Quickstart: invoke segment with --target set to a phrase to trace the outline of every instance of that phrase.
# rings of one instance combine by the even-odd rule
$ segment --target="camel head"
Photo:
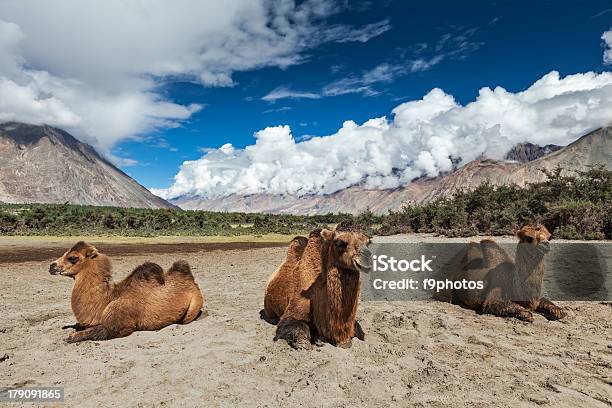
[[[320,234],[323,240],[331,245],[332,262],[337,266],[345,270],[369,272],[372,267],[372,254],[367,246],[370,242],[369,237],[362,233],[357,231],[343,231],[323,229]]]
[[[541,224],[526,224],[518,231],[517,236],[519,239],[519,244],[523,244],[525,249],[532,251],[536,251],[542,254],[545,254],[549,252],[550,248],[549,239],[550,241],[551,234],[545,226]]]
[[[80,241],[62,256],[52,263],[50,264],[49,273],[53,275],[58,275],[74,277],[80,272],[92,266],[92,263],[95,262],[100,254],[95,247],[82,241]]]

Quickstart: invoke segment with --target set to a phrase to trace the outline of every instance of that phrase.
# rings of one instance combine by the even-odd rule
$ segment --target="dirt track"
[[[282,342],[273,343],[274,327],[258,319],[266,277],[284,257],[285,248],[227,244],[211,246],[175,247],[145,245],[127,248],[104,245],[100,249],[112,255],[117,279],[147,259],[167,267],[175,258],[188,260],[206,297],[209,316],[185,326],[170,326],[158,332],[138,332],[128,337],[105,342],[64,343],[69,331],[60,328],[74,322],[69,305],[72,280],[47,274],[49,261],[67,249],[63,247],[21,253],[20,263],[14,263],[6,253],[0,256],[0,300],[4,310],[0,317],[0,355],[9,357],[0,363],[0,385],[65,386],[67,406],[323,406],[327,407],[366,406],[579,406],[608,407],[612,405],[612,304],[608,302],[560,302],[569,312],[563,322],[549,322],[537,315],[533,324],[478,314],[449,304],[429,302],[363,302],[358,313],[366,334],[366,342],[355,341],[351,349],[340,349],[327,345],[308,351],[294,351]]]
[[[186,254],[225,250],[243,250],[274,247],[286,247],[287,243],[249,242],[213,243],[147,244],[116,244],[98,243],[94,241],[91,244],[104,248],[104,253],[111,257],[136,255],[145,253],[152,254],[175,254],[177,253]],[[45,261],[55,257],[61,256],[69,247],[63,246],[27,246],[25,247],[14,247],[9,250],[0,250],[0,264],[5,263],[19,263],[31,261]]]

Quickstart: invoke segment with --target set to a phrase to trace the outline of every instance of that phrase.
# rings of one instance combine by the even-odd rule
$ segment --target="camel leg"
[[[310,328],[307,322],[293,319],[289,317],[281,319],[278,324],[274,340],[283,339],[292,347],[296,349],[309,349],[313,347],[310,341],[311,336],[310,332]]]
[[[113,339],[114,338],[125,337],[131,334],[133,330],[129,328],[124,328],[117,332],[116,331],[112,331],[102,325],[97,325],[71,334],[66,340],[69,343],[73,343],[77,342],[90,340],[97,341]]]
[[[183,324],[187,324],[199,317],[202,311],[203,299],[200,293],[195,293],[191,298],[190,303],[186,312],[183,318],[180,323]]]
[[[357,321],[355,321],[354,326],[354,332],[351,338],[349,333],[347,333],[347,336],[341,336],[344,338],[343,340],[331,339],[323,337],[320,337],[320,339],[329,343],[336,347],[343,348],[347,349],[352,347],[352,337],[356,337],[363,341],[365,337],[363,331],[361,327]]]
[[[273,325],[277,325],[280,319],[279,318],[275,316],[271,316],[267,313],[265,309],[261,309],[260,312],[260,318],[268,323],[272,324]]]
[[[360,340],[363,341],[365,341],[365,334],[361,326],[357,320],[355,322],[355,337]]]
[[[64,329],[73,329],[76,331],[81,331],[87,328],[87,326],[81,324],[77,322],[77,323],[70,325],[66,325],[61,328]]]
[[[311,330],[311,340],[312,344],[318,347],[321,347],[325,345],[326,341],[326,339],[318,334],[318,332]]]
[[[533,321],[533,316],[531,312],[518,304],[510,301],[503,300],[501,296],[501,288],[495,288],[490,291],[485,300],[482,307],[482,312],[484,313],[491,314],[502,317],[514,317],[520,320],[531,322]]]
[[[533,317],[532,313],[528,310],[517,304],[509,301],[496,300],[485,304],[482,309],[483,313],[491,314],[502,317],[514,317],[520,320],[531,322],[533,321]]]
[[[564,310],[549,300],[545,298],[541,298],[539,305],[536,310],[536,312],[542,315],[549,320],[558,320],[563,318],[568,314]]]
[[[128,336],[134,332],[137,326],[134,318],[130,316],[126,316],[122,311],[126,310],[120,301],[113,301],[105,308],[102,320],[102,324],[97,325],[78,332],[73,333],[65,340],[69,343],[72,343],[89,340],[106,340]]]
[[[347,349],[352,347],[352,339],[349,339],[349,340],[342,343],[336,343],[335,346],[341,348]]]

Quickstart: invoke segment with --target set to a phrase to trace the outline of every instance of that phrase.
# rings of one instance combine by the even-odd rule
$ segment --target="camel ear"
[[[98,255],[98,251],[95,247],[91,247],[87,249],[86,253],[86,257],[91,259],[95,259]]]
[[[544,235],[544,236],[546,240],[550,240],[552,235],[548,229],[547,227],[542,224],[543,230],[542,232],[541,230],[541,234]]]
[[[512,235],[517,236],[518,236],[518,231],[519,233],[520,229],[516,224],[514,224],[511,230]]]
[[[322,238],[326,241],[332,241],[334,237],[334,231],[326,229],[323,229],[320,234]]]
[[[522,228],[519,228],[515,233],[516,237],[521,241],[523,241],[525,238],[525,234]]]

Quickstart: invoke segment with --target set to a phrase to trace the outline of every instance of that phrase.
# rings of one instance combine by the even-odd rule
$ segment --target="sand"
[[[167,267],[175,258],[189,261],[206,298],[207,316],[185,326],[174,325],[157,332],[138,332],[126,338],[102,342],[64,343],[70,331],[61,327],[74,322],[69,303],[72,279],[47,274],[49,261],[63,252],[53,244],[44,252],[44,241],[22,253],[23,258],[0,261],[0,358],[0,386],[65,386],[65,406],[93,407],[104,406],[247,406],[260,407],[293,406],[344,407],[431,406],[435,407],[488,406],[612,407],[612,302],[559,302],[569,314],[562,322],[549,322],[537,315],[533,324],[475,313],[453,305],[435,302],[362,302],[358,315],[366,334],[365,342],[355,340],[351,349],[339,349],[327,344],[309,351],[294,351],[283,342],[272,342],[276,328],[259,319],[266,276],[284,259],[284,247],[199,247],[183,253],[178,246],[166,251],[143,244],[123,250],[118,245],[111,250],[117,279],[147,259]],[[0,242],[0,251],[10,250]]]

